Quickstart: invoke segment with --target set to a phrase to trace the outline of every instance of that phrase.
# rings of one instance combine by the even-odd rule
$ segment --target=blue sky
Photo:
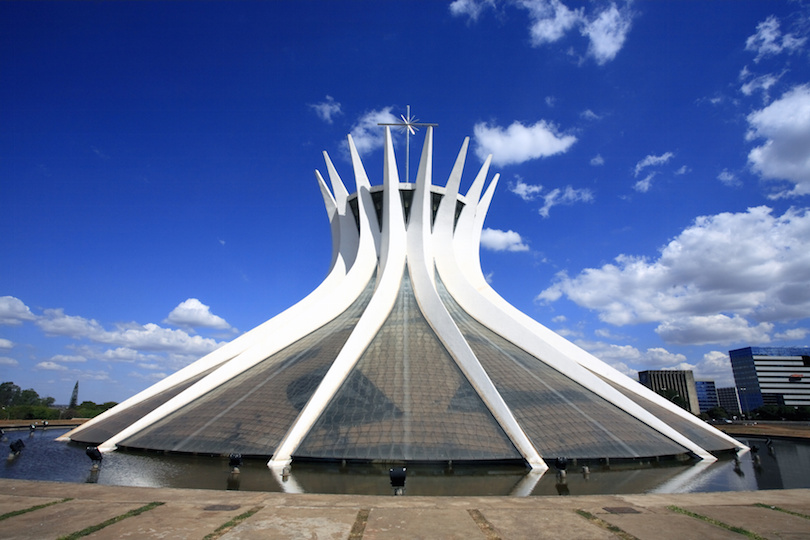
[[[443,185],[465,136],[472,139],[462,190],[467,188],[487,153],[501,178],[482,237],[482,266],[495,289],[518,308],[630,375],[641,369],[688,368],[722,386],[733,384],[726,351],[750,345],[807,346],[810,324],[810,5],[806,2],[594,2],[459,0],[452,2],[2,2],[0,12],[0,377],[67,403],[74,383],[80,381],[80,400],[122,400],[295,303],[318,285],[328,269],[332,239],[313,171],[324,168],[321,152],[327,150],[347,184],[354,182],[345,147],[345,134],[354,134],[373,184],[382,182],[381,119],[399,118],[408,105],[419,120],[436,123],[433,178]],[[422,132],[413,137],[412,171],[416,170]],[[404,138],[396,140],[400,167],[404,170]]]

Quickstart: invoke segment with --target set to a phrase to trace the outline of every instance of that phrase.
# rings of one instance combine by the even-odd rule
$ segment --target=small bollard
[[[229,456],[229,465],[231,468],[231,474],[239,474],[240,470],[239,468],[242,464],[242,458],[241,454],[237,453],[231,453]]]
[[[96,447],[89,447],[89,445],[86,449],[86,454],[91,460],[92,466],[92,470],[98,470],[100,466],[103,459],[103,455],[100,450]]]
[[[405,487],[406,479],[406,467],[398,467],[389,469],[389,476],[391,485],[394,491],[394,495],[403,495]]]
[[[18,439],[11,443],[9,447],[10,447],[11,453],[9,457],[16,456],[20,454],[22,450],[25,446],[24,442],[20,439]]]

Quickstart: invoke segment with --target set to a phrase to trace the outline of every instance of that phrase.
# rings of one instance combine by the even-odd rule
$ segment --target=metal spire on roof
[[[428,126],[437,127],[439,124],[431,123],[420,123],[418,119],[410,115],[410,107],[409,104],[406,108],[406,115],[400,115],[402,122],[400,123],[380,123],[377,125],[388,126],[396,126],[406,133],[406,167],[405,182],[409,183],[409,141],[410,135],[415,135],[416,131],[418,131],[418,127],[423,127]]]

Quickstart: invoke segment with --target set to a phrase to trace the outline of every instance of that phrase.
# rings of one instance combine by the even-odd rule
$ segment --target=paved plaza
[[[810,539],[810,489],[741,492],[580,496],[564,497],[440,497],[324,495],[106,486],[2,479],[0,483],[0,539],[56,539],[62,537],[104,539],[132,538],[187,539],[358,539],[429,538],[487,539],[514,538],[684,540],[694,538],[727,538]]]

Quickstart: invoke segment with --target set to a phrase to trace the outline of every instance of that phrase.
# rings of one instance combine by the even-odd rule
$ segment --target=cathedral
[[[400,181],[390,127],[386,125],[382,184],[372,185],[350,135],[348,139],[355,186],[352,194],[324,151],[328,182],[316,171],[331,229],[333,247],[329,272],[319,286],[294,306],[65,435],[65,439],[99,446],[102,451],[129,449],[217,455],[234,453],[268,459],[271,466],[285,466],[298,459],[374,462],[514,462],[542,472],[558,458],[588,460],[715,459],[714,455],[744,446],[603,362],[508,304],[486,281],[479,262],[480,235],[499,175],[489,178],[490,158],[483,163],[466,194],[459,191],[469,140],[465,139],[445,186],[433,184],[433,128],[428,124],[415,183]]]

